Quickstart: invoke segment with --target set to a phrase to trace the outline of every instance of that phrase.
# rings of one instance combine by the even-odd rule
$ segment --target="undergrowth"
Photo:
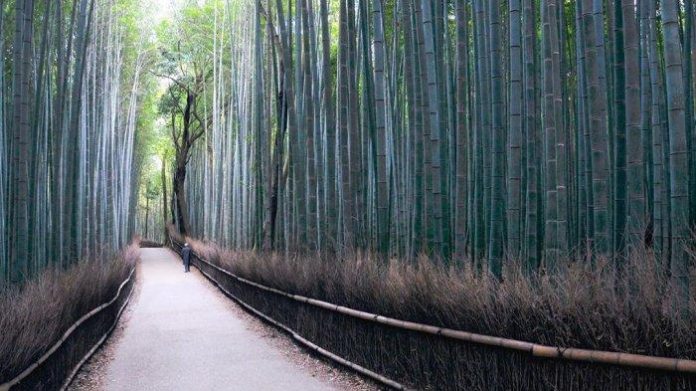
[[[521,340],[554,346],[582,348],[681,358],[696,359],[696,303],[693,286],[690,294],[688,314],[673,312],[673,300],[669,277],[647,252],[634,252],[626,262],[622,275],[617,278],[617,270],[607,260],[598,260],[594,267],[576,262],[565,262],[552,274],[542,271],[527,276],[516,266],[506,266],[502,281],[464,266],[443,266],[421,256],[416,262],[382,261],[369,254],[359,253],[351,256],[287,254],[226,250],[213,243],[187,238],[196,253],[242,277],[285,291],[395,318],[478,333]]]
[[[621,275],[607,260],[598,260],[594,267],[570,262],[558,267],[553,274],[542,271],[527,276],[512,262],[507,263],[502,281],[464,266],[446,267],[422,256],[414,262],[398,260],[383,261],[365,252],[342,257],[326,254],[286,254],[252,251],[230,251],[211,243],[173,235],[177,242],[189,241],[197,255],[239,276],[277,289],[395,318],[478,333],[516,339],[548,345],[696,359],[696,307],[692,290],[687,313],[677,314],[672,309],[673,300],[669,277],[649,253],[634,253],[626,263]],[[535,357],[528,353],[445,338],[378,324],[300,302],[244,284],[194,259],[194,265],[214,278],[225,290],[316,344],[350,361],[415,389],[450,390],[663,390],[696,390],[696,375]]]
[[[112,299],[121,283],[125,280],[138,257],[137,242],[107,259],[83,261],[64,270],[56,268],[45,271],[35,279],[19,287],[8,288],[0,292],[0,363],[0,384],[12,379],[43,355],[79,318],[98,306]],[[84,347],[89,348],[89,343],[95,341],[79,341],[87,346],[77,346],[69,340],[66,352],[58,352],[65,367],[60,370],[68,369],[83,357],[71,357],[77,353],[84,354]],[[108,319],[100,317],[86,327],[91,327],[90,333],[96,335],[104,334]],[[55,387],[44,375],[43,387]],[[50,370],[52,376],[59,371],[55,368]]]

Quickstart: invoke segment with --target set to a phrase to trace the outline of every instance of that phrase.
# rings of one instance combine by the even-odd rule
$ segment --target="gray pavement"
[[[116,346],[114,357],[106,371],[105,386],[107,390],[326,390],[332,387],[303,370],[274,349],[263,337],[246,328],[244,323],[230,310],[228,301],[195,269],[185,275],[180,259],[168,249],[141,249],[141,266],[138,272],[140,290],[133,304],[132,315],[127,322],[123,336]]]

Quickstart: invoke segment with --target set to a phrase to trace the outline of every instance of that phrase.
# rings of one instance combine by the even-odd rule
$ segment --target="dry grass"
[[[462,267],[445,267],[423,257],[412,263],[395,260],[384,262],[364,253],[342,258],[330,255],[285,254],[227,250],[207,242],[186,238],[198,255],[242,277],[285,291],[396,318],[479,333],[517,339],[549,345],[636,353],[641,354],[696,359],[696,306],[693,289],[690,296],[689,314],[681,318],[671,310],[672,299],[669,278],[647,253],[632,254],[620,278],[612,265],[601,259],[594,268],[578,263],[567,263],[551,275],[543,271],[527,277],[511,262],[505,270],[503,282]],[[692,375],[570,361],[537,358],[522,352],[452,340],[377,324],[306,304],[241,283],[195,259],[192,263],[218,281],[227,291],[320,346],[362,366],[416,389],[449,390],[663,390],[696,390],[696,376]],[[182,244],[184,238],[173,235]]]
[[[112,255],[108,261],[83,261],[65,270],[47,270],[36,279],[19,288],[13,288],[0,293],[0,357],[0,384],[11,379],[44,354],[76,320],[99,305],[112,299],[120,285],[127,276],[138,257],[137,244],[133,244],[118,254]],[[62,356],[62,360],[72,360],[72,365],[82,357],[68,357]],[[102,333],[106,330],[96,330],[96,334]],[[70,363],[65,362],[66,366],[70,367]]]
[[[208,243],[188,238],[196,253],[242,277],[282,290],[396,318],[490,335],[512,338],[554,346],[583,348],[683,358],[696,359],[696,299],[692,288],[689,314],[685,317],[676,315],[671,309],[672,300],[669,279],[646,253],[635,253],[627,263],[623,276],[618,279],[616,269],[605,261],[599,261],[595,269],[575,262],[567,264],[552,275],[542,272],[527,277],[516,267],[507,267],[503,282],[465,268],[437,266],[423,256],[415,263],[380,261],[365,253],[350,257],[291,255],[250,251],[229,251]]]

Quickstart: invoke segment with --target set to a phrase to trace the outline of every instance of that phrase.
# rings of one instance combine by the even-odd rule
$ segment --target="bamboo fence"
[[[54,353],[59,350],[62,346],[81,325],[94,316],[116,303],[120,296],[124,288],[132,279],[135,272],[135,267],[133,267],[130,272],[127,278],[122,282],[113,298],[107,302],[100,305],[78,319],[72,326],[67,329],[59,340],[36,361],[14,378],[6,383],[0,385],[0,391],[7,391],[16,386],[21,388],[22,381],[29,377],[36,369],[49,360]],[[60,390],[65,390],[81,367],[104,342],[108,337],[115,327],[122,313],[129,302],[133,290],[132,285],[125,299],[117,314],[111,327],[102,336],[99,340],[87,353],[72,369],[69,375],[63,382]]]
[[[296,301],[360,319],[390,326],[396,328],[445,337],[450,339],[518,351],[524,352],[536,357],[551,359],[568,360],[601,364],[692,374],[696,374],[696,360],[692,360],[627,353],[545,345],[513,339],[480,334],[406,321],[358,310],[319,300],[299,295],[292,294],[245,279],[206,260],[194,253],[197,259],[222,273],[247,285],[269,292],[289,298]]]

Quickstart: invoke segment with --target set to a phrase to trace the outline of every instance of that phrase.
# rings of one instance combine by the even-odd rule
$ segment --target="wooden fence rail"
[[[530,342],[512,339],[479,334],[396,319],[350,308],[319,300],[289,293],[248,280],[218,266],[196,255],[196,258],[222,273],[244,284],[300,302],[360,319],[382,324],[397,328],[478,344],[524,352],[536,357],[594,363],[692,374],[696,374],[696,360],[661,357],[627,353],[542,345]]]
[[[112,299],[107,302],[100,305],[84,315],[65,331],[60,339],[47,350],[40,358],[11,380],[3,384],[0,384],[0,391],[7,391],[13,388],[24,388],[23,382],[29,378],[36,370],[49,361],[52,357],[71,337],[83,324],[117,302],[124,290],[124,287],[132,281],[135,270],[133,266],[128,276],[120,285],[116,293]],[[80,368],[107,338],[114,328],[130,299],[133,289],[132,283],[123,303],[119,309],[111,326],[81,359],[69,372],[66,378],[62,380],[61,390],[66,388],[70,383]]]

